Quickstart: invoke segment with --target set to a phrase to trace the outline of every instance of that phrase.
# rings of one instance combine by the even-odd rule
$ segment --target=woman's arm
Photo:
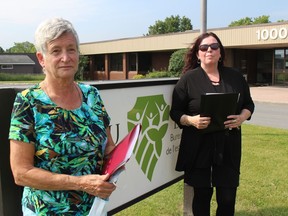
[[[107,142],[105,150],[105,155],[107,155],[115,148],[115,144],[112,138],[111,131],[110,133],[110,129],[108,126],[106,129],[107,138]]]
[[[190,116],[185,114],[181,116],[180,121],[181,124],[187,126],[193,126],[198,129],[204,129],[208,127],[211,122],[211,118],[209,117],[201,117],[199,114],[194,116]]]
[[[252,113],[247,109],[243,109],[239,115],[231,115],[227,117],[228,120],[224,122],[225,127],[228,128],[237,128],[245,121],[250,118]]]
[[[15,182],[17,185],[26,186],[42,190],[79,190],[84,191],[95,196],[98,196],[102,198],[106,198],[110,196],[113,191],[115,190],[115,186],[107,181],[109,177],[108,175],[95,175],[73,176],[70,175],[53,173],[34,166],[34,158],[35,150],[34,145],[27,143],[14,140],[10,140],[10,161],[11,167]]]

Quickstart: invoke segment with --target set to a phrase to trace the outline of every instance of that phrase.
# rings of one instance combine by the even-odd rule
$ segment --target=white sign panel
[[[109,200],[108,211],[112,210],[151,191],[180,177],[183,173],[175,171],[176,160],[178,155],[181,131],[169,117],[169,113],[171,106],[172,93],[174,86],[173,84],[127,88],[108,89],[99,90],[106,108],[111,118],[111,130],[112,136],[115,142],[119,142],[131,129],[135,124],[140,123],[142,126],[142,130],[130,160],[126,166],[126,170],[120,174],[119,180],[117,184],[117,189],[113,193]]]

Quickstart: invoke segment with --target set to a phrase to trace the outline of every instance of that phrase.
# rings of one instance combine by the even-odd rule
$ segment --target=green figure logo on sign
[[[168,128],[169,116],[169,112],[170,108],[165,101],[163,95],[156,95],[152,96],[138,97],[133,109],[129,111],[127,115],[128,123],[128,129],[129,131],[133,128],[135,124],[140,123],[142,126],[142,130],[137,143],[133,151],[135,157],[143,172],[151,182],[154,170],[162,151],[162,147],[163,143],[162,140],[166,133]]]

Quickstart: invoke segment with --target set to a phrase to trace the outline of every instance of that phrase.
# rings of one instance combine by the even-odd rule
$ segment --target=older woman
[[[249,88],[242,74],[232,68],[224,67],[225,53],[221,42],[217,35],[213,33],[203,33],[195,41],[192,48],[188,50],[184,68],[184,73],[176,85],[173,94],[170,116],[181,128],[183,128],[176,170],[180,171],[184,171],[184,182],[194,188],[194,195],[192,207],[194,216],[210,216],[210,204],[213,192],[213,188],[216,187],[217,211],[216,216],[233,216],[236,196],[236,191],[239,183],[241,152],[241,125],[245,120],[249,119],[254,110],[254,104],[251,98]],[[213,121],[212,117],[200,115],[200,107],[201,95],[208,93],[241,93],[237,107],[236,115],[228,115],[223,124],[223,130],[210,132],[205,132],[205,130]]]
[[[43,22],[36,31],[35,38],[36,54],[46,76],[44,80],[38,84],[17,94],[13,110],[9,137],[10,141],[10,158],[12,170],[16,184],[24,186],[22,201],[23,215],[87,215],[92,205],[94,197],[108,198],[115,189],[115,185],[106,181],[110,176],[101,174],[104,155],[109,153],[114,147],[114,143],[110,134],[109,128],[110,118],[106,111],[102,100],[97,89],[91,86],[75,82],[74,76],[78,69],[79,55],[79,42],[77,34],[71,23],[61,18],[56,18]]]

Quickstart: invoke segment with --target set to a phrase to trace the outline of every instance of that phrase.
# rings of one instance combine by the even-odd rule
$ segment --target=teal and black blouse
[[[102,167],[104,151],[107,140],[106,129],[110,123],[110,118],[106,111],[98,90],[94,87],[80,83],[78,83],[82,93],[83,102],[79,108],[72,110],[66,110],[54,104],[38,84],[17,94],[14,104],[11,120],[9,139],[21,141],[35,146],[34,166],[51,172],[76,176],[91,174],[100,174]],[[92,205],[94,197],[82,191],[52,191],[40,190],[28,187],[24,187],[22,202],[23,211],[28,210],[33,212],[37,215],[87,215]]]

